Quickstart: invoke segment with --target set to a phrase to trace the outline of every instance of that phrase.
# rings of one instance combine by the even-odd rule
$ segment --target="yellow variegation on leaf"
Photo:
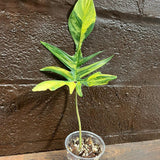
[[[73,82],[64,81],[56,80],[48,80],[50,81],[45,81],[38,84],[32,89],[33,92],[38,91],[45,91],[47,90],[54,91],[59,88],[65,85],[67,85],[69,87],[70,93],[71,94],[72,94],[76,86],[77,85]]]
[[[51,66],[45,67],[43,68],[39,70],[41,71],[46,71],[50,72],[48,71],[56,73],[64,77],[68,80],[71,81],[69,80],[73,80],[73,76],[72,76],[71,72],[70,72],[67,70],[60,67]]]
[[[78,0],[71,14],[70,15],[68,23],[70,32],[74,41],[76,46],[76,50],[80,50],[83,42],[86,39],[93,29],[96,19],[96,14],[94,5],[93,0]]]
[[[102,74],[101,72],[97,72],[93,74],[87,78],[86,79],[85,84],[84,82],[85,85],[90,87],[93,86],[104,85],[108,84],[108,82],[117,78],[117,76],[106,74]]]

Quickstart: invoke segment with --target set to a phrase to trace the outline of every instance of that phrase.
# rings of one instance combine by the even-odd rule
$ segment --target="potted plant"
[[[64,77],[67,80],[51,80],[42,82],[36,85],[31,91],[43,91],[47,90],[54,91],[59,88],[65,85],[69,86],[69,91],[71,95],[75,91],[75,103],[77,118],[78,119],[79,131],[74,132],[69,135],[65,140],[65,144],[67,151],[67,155],[68,159],[98,159],[103,153],[105,149],[105,145],[102,139],[98,136],[91,132],[86,131],[82,131],[81,126],[81,122],[78,107],[78,96],[83,97],[82,88],[83,85],[88,87],[108,84],[108,82],[117,78],[117,76],[107,74],[103,74],[100,72],[93,72],[101,67],[111,60],[113,56],[96,62],[92,64],[86,66],[80,67],[84,64],[96,56],[103,52],[103,50],[86,57],[84,57],[81,50],[83,42],[93,30],[96,19],[96,13],[94,4],[92,0],[78,0],[75,5],[69,17],[68,24],[70,33],[74,41],[75,45],[75,54],[72,56],[68,54],[60,49],[52,45],[45,42],[41,42],[42,45],[46,47],[49,51],[63,63],[68,69],[63,68],[54,66],[49,66],[41,69],[40,71],[47,71],[56,73]]]

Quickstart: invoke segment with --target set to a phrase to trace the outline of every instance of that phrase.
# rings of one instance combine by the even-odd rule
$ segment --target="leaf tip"
[[[113,58],[115,56],[113,55],[110,57]]]
[[[83,94],[80,94],[82,95],[78,95],[81,97],[83,97]]]
[[[41,68],[40,71],[44,71],[44,68]]]
[[[40,41],[40,42],[43,46],[45,43],[46,42]]]
[[[115,76],[115,78],[116,80],[118,76]]]
[[[37,91],[35,86],[33,89],[32,87],[32,92],[36,92]]]
[[[116,75],[112,75],[112,80],[118,79],[117,78],[117,76]]]

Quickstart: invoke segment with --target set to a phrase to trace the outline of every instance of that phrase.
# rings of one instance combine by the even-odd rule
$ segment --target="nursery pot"
[[[84,158],[76,155],[71,152],[68,148],[69,143],[74,139],[78,137],[79,137],[79,131],[74,131],[76,132],[73,132],[66,137],[65,141],[65,145],[67,152],[67,159],[70,160],[99,160],[101,158],[104,153],[105,149],[105,144],[101,137],[91,132],[87,131],[82,131],[82,138],[84,137],[86,138],[91,137],[94,143],[99,144],[101,148],[101,150],[100,154],[95,157],[91,158]]]

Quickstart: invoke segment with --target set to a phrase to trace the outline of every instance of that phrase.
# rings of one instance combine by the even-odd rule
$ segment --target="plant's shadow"
[[[0,111],[0,118],[2,121],[3,124],[3,120],[10,119],[10,120],[17,119],[14,123],[19,123],[15,125],[18,125],[20,128],[22,125],[22,128],[20,129],[24,130],[25,126],[24,126],[21,118],[24,116],[27,118],[27,115],[32,115],[33,113],[33,117],[38,117],[44,114],[44,116],[48,114],[57,104],[62,103],[64,103],[60,105],[61,107],[61,112],[59,112],[59,119],[57,123],[56,121],[54,132],[50,135],[52,135],[50,139],[48,140],[47,138],[48,143],[46,145],[42,150],[44,150],[48,149],[51,145],[54,138],[57,132],[62,121],[67,107],[68,99],[68,89],[65,87],[62,88],[53,92],[48,91],[42,92],[32,92],[30,89],[25,92],[26,93],[21,94],[15,98],[13,99],[8,100],[8,102],[5,102],[1,105],[5,106],[5,110],[4,111]],[[32,120],[28,119],[29,122],[28,123],[32,122],[33,124]],[[47,139],[42,138],[42,142],[43,141]],[[41,139],[37,140],[40,141],[41,141]],[[26,141],[30,141],[29,139]],[[62,98],[63,100],[63,101],[61,100]],[[8,127],[10,126],[5,126]],[[37,141],[36,139],[35,142]]]
[[[61,123],[66,110],[68,101],[68,93],[66,89],[65,92],[65,98],[62,113],[61,111],[61,116],[55,128],[54,132],[53,132],[51,137],[48,142],[48,143],[45,148],[46,149],[47,149],[51,146],[53,139],[54,141],[54,137],[55,137],[59,127]]]

